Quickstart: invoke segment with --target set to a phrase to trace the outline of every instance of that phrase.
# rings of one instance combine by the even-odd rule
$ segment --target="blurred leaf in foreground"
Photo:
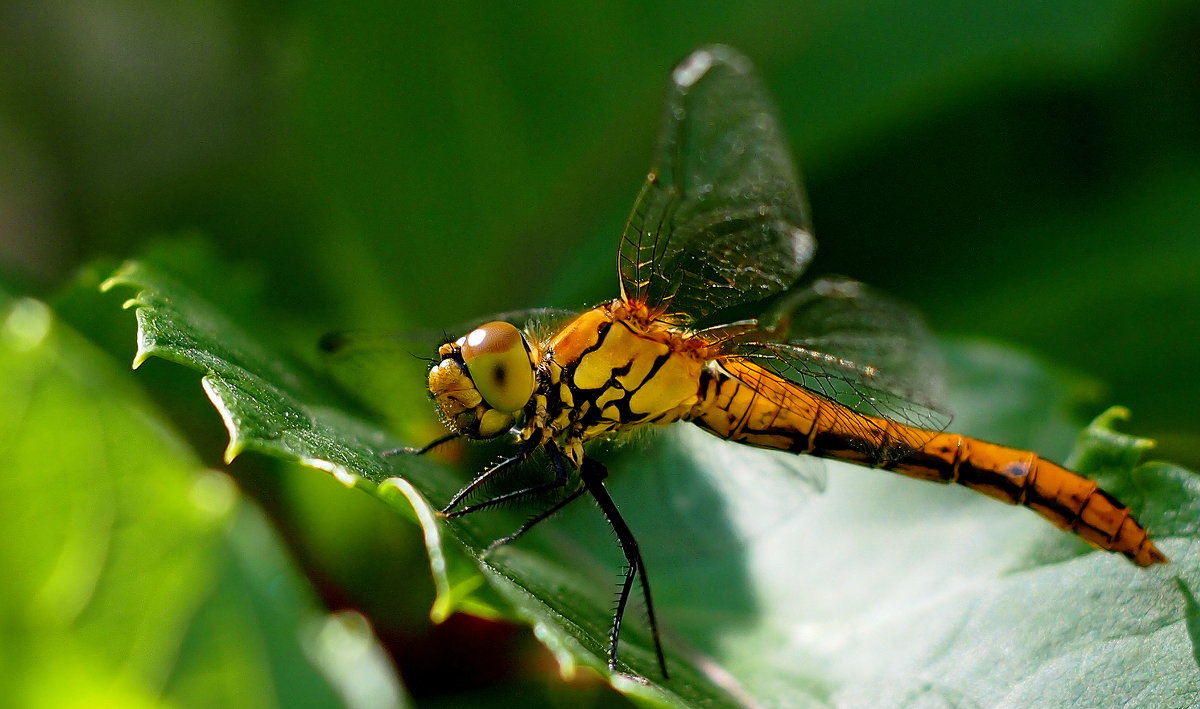
[[[0,297],[0,397],[6,404],[0,417],[0,497],[7,505],[0,521],[0,692],[15,706],[401,706],[406,699],[366,625],[354,616],[323,617],[260,514],[244,502],[224,474],[203,470],[193,453],[165,426],[118,366],[56,320],[49,308],[38,301]]]

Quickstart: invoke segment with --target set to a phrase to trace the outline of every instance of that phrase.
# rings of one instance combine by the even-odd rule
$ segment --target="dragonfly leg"
[[[383,451],[378,454],[385,458],[401,455],[422,455],[445,443],[457,438],[463,434],[456,432],[450,432],[437,438],[423,447],[404,447]]]
[[[473,480],[458,491],[441,511],[445,516],[459,516],[466,513],[469,508],[455,512],[452,512],[468,495],[489,481],[492,477],[506,469],[527,459],[537,447],[538,443],[532,440],[522,444],[512,456],[503,459],[487,468],[477,475]]]
[[[638,544],[632,532],[621,516],[619,511],[603,483],[608,474],[607,469],[601,464],[589,458],[585,458],[581,470],[581,478],[587,491],[592,495],[615,533],[621,550],[627,561],[627,566],[620,590],[611,628],[609,640],[608,666],[611,671],[617,671],[619,634],[623,616],[632,587],[635,575],[640,577],[642,591],[658,663],[664,679],[668,677],[668,673],[653,608],[649,583]]]
[[[512,542],[519,538],[539,523],[547,519],[587,492],[587,487],[582,487],[563,498],[547,509],[529,518],[521,527],[511,534],[493,541],[485,551],[485,554],[491,553],[494,549]]]
[[[501,461],[482,473],[460,491],[442,511],[447,518],[454,518],[514,501],[536,494],[564,487],[570,479],[568,465],[563,455],[551,441],[546,444],[546,449],[551,459],[555,472],[554,478],[548,481],[499,495],[481,502],[454,510],[463,498],[500,471],[527,458],[537,446],[536,439],[524,443],[515,455]]]

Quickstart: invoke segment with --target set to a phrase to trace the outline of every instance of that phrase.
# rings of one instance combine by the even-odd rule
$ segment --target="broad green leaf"
[[[131,383],[129,374],[57,320],[45,304],[31,300],[0,297],[0,398],[6,403],[0,416],[0,493],[5,505],[0,526],[0,691],[13,706],[39,707],[82,706],[400,706],[406,699],[362,618],[323,616],[260,513],[243,501],[226,476],[205,468]]]
[[[152,355],[204,370],[203,389],[222,416],[230,435],[225,457],[230,461],[245,449],[271,454],[329,472],[344,484],[373,491],[410,518],[424,522],[433,518],[435,511],[419,490],[392,478],[387,462],[376,453],[400,445],[389,433],[329,404],[334,400],[320,396],[318,385],[309,380],[302,371],[266,349],[200,296],[148,264],[129,264],[103,286],[129,285],[142,289],[128,305],[135,306],[139,325],[135,367]],[[442,618],[461,603],[471,604],[471,593],[481,582],[477,572],[465,566],[460,552],[443,548],[440,530],[434,525],[425,525],[426,540],[439,599],[432,616]],[[405,458],[402,463],[430,486],[437,499],[445,499],[458,487],[452,472],[424,458]],[[472,608],[488,615],[498,611],[483,605]]]
[[[672,678],[659,677],[644,621],[635,607],[626,615],[621,658],[648,683],[617,674],[612,684],[646,705],[882,706],[932,703],[975,706],[1167,704],[1200,690],[1188,590],[1200,583],[1196,541],[1200,490],[1193,473],[1164,463],[1133,465],[1142,445],[1110,434],[1111,415],[1085,434],[1079,447],[1080,469],[1130,493],[1172,563],[1144,571],[1113,555],[1095,551],[1024,510],[1014,509],[957,487],[943,488],[866,469],[738,447],[682,425],[600,454],[610,466],[612,494],[641,542],[656,600]],[[149,266],[129,263],[107,285],[133,288],[140,332],[137,363],[158,355],[202,370],[205,390],[230,426],[231,455],[246,448],[294,459],[376,494],[421,523],[439,588],[438,614],[470,605],[464,597],[482,576],[507,603],[485,607],[527,621],[569,674],[579,665],[602,669],[619,555],[595,508],[577,503],[515,543],[484,555],[487,544],[523,522],[521,510],[473,515],[447,524],[433,512],[475,469],[401,456],[390,469],[374,452],[398,444],[389,433],[329,405],[316,383],[173,278]],[[1064,414],[1088,389],[1014,352],[975,342],[947,346],[955,372],[951,394],[966,433],[1063,450]],[[805,482],[811,465],[828,469],[829,488],[820,493]],[[1093,462],[1123,459],[1120,470]]]

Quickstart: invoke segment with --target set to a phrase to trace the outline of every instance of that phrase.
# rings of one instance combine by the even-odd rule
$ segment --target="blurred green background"
[[[985,4],[943,0],[693,3],[496,3],[172,2],[94,0],[65,4],[7,0],[0,5],[0,274],[7,290],[52,299],[89,263],[135,256],[164,235],[190,234],[231,268],[230,292],[270,319],[267,334],[302,351],[324,331],[350,327],[441,327],[486,313],[531,306],[581,307],[615,295],[615,239],[649,163],[666,74],[673,62],[704,42],[728,42],[753,58],[774,94],[809,189],[819,246],[814,272],[849,274],[916,304],[938,333],[979,335],[1011,342],[1103,383],[1089,415],[1114,402],[1132,407],[1131,432],[1160,440],[1158,455],[1197,467],[1200,453],[1200,117],[1200,3],[1102,0]],[[505,629],[466,619],[432,631],[424,619],[430,588],[398,600],[387,589],[425,570],[415,534],[367,499],[347,501],[332,482],[311,474],[279,475],[276,464],[260,460],[235,463],[235,478],[271,512],[328,605],[365,608],[420,703],[463,702],[463,687],[524,696],[496,654],[471,659],[483,644],[537,659],[539,651]],[[208,464],[218,465],[223,433],[189,374],[149,370],[158,399]],[[66,318],[124,362],[133,354],[130,317],[93,318],[77,292],[59,305]],[[557,690],[546,658],[518,677],[550,704],[576,702],[594,690]],[[465,661],[477,676],[456,686],[434,670],[449,658]],[[374,557],[382,543],[396,563],[381,570]]]

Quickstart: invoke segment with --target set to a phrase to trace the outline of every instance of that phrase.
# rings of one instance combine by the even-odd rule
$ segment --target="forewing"
[[[759,320],[773,334],[770,339],[795,345],[810,351],[831,355],[854,364],[856,369],[867,368],[873,373],[869,381],[903,398],[918,400],[933,408],[941,408],[945,393],[943,364],[938,347],[923,317],[911,306],[855,280],[843,277],[824,277],[784,295]]]
[[[786,295],[764,319],[757,331],[744,327],[726,343],[727,358],[750,361],[792,383],[843,405],[847,409],[829,413],[846,432],[860,436],[863,441],[880,441],[869,451],[881,461],[895,460],[924,445],[935,432],[945,429],[952,417],[941,403],[942,390],[940,360],[930,335],[921,318],[909,307],[850,279],[827,278]],[[763,394],[784,405],[791,394],[788,387],[765,385]]]
[[[689,323],[734,305],[761,300],[791,286],[803,272],[814,250],[804,197],[772,104],[749,60],[728,47],[714,46],[695,51],[673,70],[667,92],[664,120],[652,169],[628,219],[619,250],[619,268],[623,299],[644,305],[676,323]]]

